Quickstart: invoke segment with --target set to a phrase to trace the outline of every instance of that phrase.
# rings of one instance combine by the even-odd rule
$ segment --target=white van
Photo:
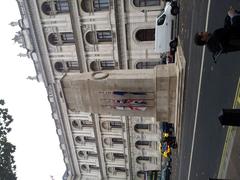
[[[176,16],[178,15],[179,11],[179,7],[177,6],[177,2],[172,0],[172,1],[167,1],[164,9],[156,19],[155,26],[155,52],[162,53],[170,52],[173,53],[176,51],[177,43],[177,39],[174,33]]]

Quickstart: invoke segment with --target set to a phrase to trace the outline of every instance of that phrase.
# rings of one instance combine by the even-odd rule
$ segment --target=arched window
[[[109,9],[109,0],[83,0],[81,6],[82,4],[82,9],[86,12],[92,12],[101,11],[105,11]]]
[[[60,0],[56,1],[45,1],[42,5],[41,7],[43,12],[47,15],[51,15],[63,13],[68,13],[69,11],[69,5],[67,0]]]
[[[141,132],[145,131],[150,130],[151,125],[149,124],[136,124],[134,128],[135,131],[137,132]]]
[[[85,152],[81,151],[79,151],[78,154],[79,157],[82,158],[85,156]]]
[[[64,72],[64,67],[62,62],[57,62],[54,64],[54,68],[59,72]]]
[[[157,61],[142,61],[144,62],[139,62],[136,64],[136,68],[139,69],[152,69],[157,65],[161,64],[161,62]]]
[[[152,6],[159,6],[160,5],[160,1],[162,0],[133,0],[133,4],[137,7],[141,7]]]
[[[141,29],[137,31],[136,34],[136,39],[139,41],[154,41],[155,39],[155,29]]]
[[[93,71],[97,71],[101,70],[99,66],[99,62],[97,61],[92,61],[90,64],[90,69]]]
[[[121,129],[123,126],[122,122],[118,121],[104,121],[103,123],[102,121],[102,126],[105,130],[116,129]]]
[[[62,32],[60,33],[51,33],[48,37],[48,41],[53,45],[58,45],[69,44],[73,44],[75,43],[74,36],[72,32]]]
[[[105,140],[103,141],[105,145],[110,145],[111,143],[111,138],[108,137],[103,139]]]
[[[113,174],[118,173],[126,173],[127,171],[128,170],[124,167],[108,167],[108,172]]]
[[[72,122],[72,126],[75,128],[79,128],[79,129],[87,127],[93,127],[93,123],[90,121],[83,120],[81,121],[73,120]]]
[[[82,143],[82,140],[80,136],[76,136],[75,139],[76,142],[78,143]]]
[[[83,164],[82,166],[81,164],[81,170],[86,171],[88,171],[88,169],[87,165]]]
[[[72,126],[75,128],[79,128],[80,126],[79,127],[79,122],[75,120],[72,121]]]
[[[91,44],[95,44],[107,42],[112,42],[112,32],[109,30],[105,30],[107,31],[91,31],[86,34],[86,40]]]
[[[108,167],[107,170],[109,173],[113,173],[114,171],[114,167]]]

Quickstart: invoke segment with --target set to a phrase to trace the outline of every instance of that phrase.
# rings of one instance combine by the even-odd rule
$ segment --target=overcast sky
[[[19,180],[51,180],[50,176],[53,175],[56,180],[60,180],[65,171],[65,166],[63,162],[63,157],[61,152],[54,122],[51,116],[51,112],[50,105],[47,99],[47,94],[43,83],[40,83],[34,80],[27,80],[27,76],[35,76],[36,73],[31,59],[17,57],[17,54],[22,53],[26,53],[25,49],[21,48],[11,40],[14,36],[16,32],[20,30],[19,27],[12,27],[8,25],[10,22],[20,20],[20,16],[16,0],[7,0],[1,2],[0,11],[1,33],[0,74],[0,81],[1,85],[0,90],[0,99],[4,99],[6,103],[6,107],[9,109],[9,113],[13,116],[14,120],[11,125],[12,131],[9,136],[10,140],[16,147],[15,157],[17,168],[17,175]]]

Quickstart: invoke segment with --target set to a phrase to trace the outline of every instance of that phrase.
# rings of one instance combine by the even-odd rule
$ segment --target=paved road
[[[185,57],[187,62],[187,66],[185,92],[183,125],[180,155],[178,165],[178,180],[187,180],[189,175],[190,180],[206,180],[210,177],[217,177],[217,175],[226,133],[226,129],[221,127],[217,119],[218,115],[222,108],[232,107],[236,85],[240,75],[240,52],[223,55],[219,58],[218,63],[212,67],[211,55],[207,49],[203,56],[203,64],[201,86],[199,100],[199,104],[197,101],[199,84],[200,80],[203,48],[195,46],[193,43],[194,34],[198,31],[204,31],[206,22],[207,14],[208,0],[180,0],[181,12],[179,19],[179,34]],[[208,26],[207,27],[210,32],[217,28],[223,26],[223,22],[228,8],[231,5],[240,9],[240,0],[211,0],[210,6]],[[192,144],[197,103],[199,106],[196,121],[195,141],[191,158],[191,148]],[[189,174],[189,165],[191,160],[191,168]]]

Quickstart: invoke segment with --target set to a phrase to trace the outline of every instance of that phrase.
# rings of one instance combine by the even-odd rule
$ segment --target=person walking
[[[199,32],[195,34],[195,44],[201,46],[206,45],[209,50],[209,51],[213,53],[213,57],[215,60],[215,57],[223,53],[233,52],[236,51],[240,51],[240,12],[230,7],[230,8],[226,17],[225,16],[224,26],[225,27],[216,29],[213,33],[205,32]]]

